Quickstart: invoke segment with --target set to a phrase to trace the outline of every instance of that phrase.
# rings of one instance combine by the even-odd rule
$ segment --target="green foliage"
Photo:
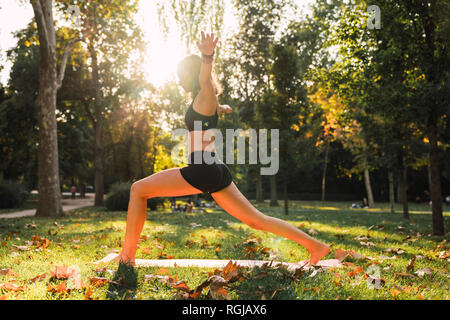
[[[29,194],[23,185],[12,181],[6,180],[2,180],[0,183],[0,209],[4,209],[15,208],[22,206],[26,200]]]
[[[106,208],[111,211],[127,211],[129,202],[130,196],[131,183],[127,182],[125,183],[120,182],[111,184],[110,191],[107,195],[105,202]],[[149,198],[148,201],[148,207],[152,210],[157,210],[158,208],[163,206],[164,202],[164,198]]]
[[[131,183],[115,183],[110,187],[110,191],[107,195],[105,201],[105,205],[108,210],[113,211],[127,211],[129,202],[130,196]]]

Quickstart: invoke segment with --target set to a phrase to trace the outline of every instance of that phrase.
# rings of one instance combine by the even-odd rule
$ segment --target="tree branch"
[[[96,124],[96,121],[94,117],[89,108],[89,105],[87,101],[84,101],[83,106],[84,104],[85,110],[93,124],[94,128]]]
[[[38,27],[39,33],[41,37],[40,41],[44,48],[48,48],[49,46],[49,41],[48,34],[47,25],[45,21],[45,17],[42,8],[40,1],[41,0],[30,0],[34,13],[36,22]]]
[[[63,54],[62,62],[60,68],[59,73],[57,77],[57,90],[61,88],[63,79],[64,79],[66,66],[72,47],[76,42],[81,41],[81,39],[76,38],[72,40],[71,40],[69,44],[66,47]]]

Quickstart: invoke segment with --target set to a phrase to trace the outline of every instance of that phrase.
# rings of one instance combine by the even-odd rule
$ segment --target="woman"
[[[201,42],[196,43],[203,57],[192,55],[184,59],[178,66],[178,73],[180,84],[187,92],[192,92],[193,100],[186,114],[185,121],[189,131],[189,165],[185,167],[168,169],[157,173],[133,183],[130,193],[130,198],[127,216],[125,240],[120,254],[113,259],[117,262],[135,264],[135,256],[140,235],[145,222],[147,206],[147,199],[154,197],[175,197],[209,192],[219,206],[233,216],[255,229],[267,231],[287,238],[297,242],[308,250],[310,254],[309,263],[314,265],[329,252],[329,247],[284,221],[276,218],[264,215],[245,198],[235,185],[227,166],[216,157],[216,163],[194,162],[195,154],[204,155],[215,157],[215,152],[213,140],[205,140],[194,150],[194,134],[205,137],[209,129],[215,128],[218,120],[218,115],[231,112],[231,107],[218,105],[219,84],[212,77],[212,64],[214,51],[218,38],[214,39],[214,34],[205,34],[201,31]],[[194,121],[201,121],[201,130],[194,131]]]

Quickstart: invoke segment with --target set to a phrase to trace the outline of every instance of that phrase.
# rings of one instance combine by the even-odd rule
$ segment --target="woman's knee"
[[[130,198],[132,197],[145,198],[149,198],[149,193],[147,189],[142,182],[138,181],[136,181],[131,185],[130,194]]]

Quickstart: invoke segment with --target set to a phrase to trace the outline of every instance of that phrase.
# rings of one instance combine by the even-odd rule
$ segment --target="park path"
[[[82,199],[63,199],[62,202],[63,210],[66,211],[94,205],[94,194],[86,194],[86,198]],[[0,219],[17,218],[31,216],[35,216],[36,209],[29,209],[27,210],[19,211],[0,214]]]

